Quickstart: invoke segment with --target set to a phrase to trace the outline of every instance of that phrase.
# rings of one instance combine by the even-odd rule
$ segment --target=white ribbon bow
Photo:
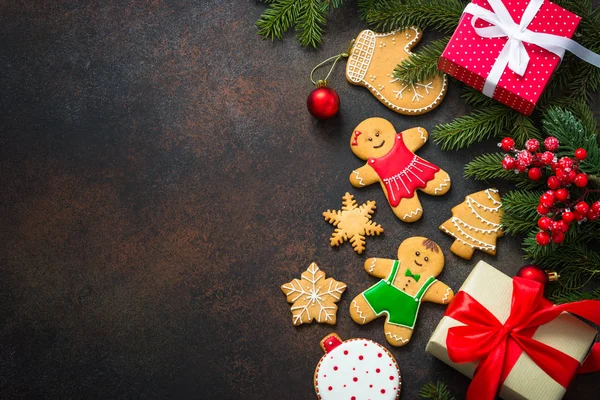
[[[543,4],[545,0],[531,0],[523,14],[520,24],[515,23],[501,0],[487,0],[494,11],[488,10],[472,3],[468,4],[463,13],[472,14],[471,25],[478,36],[486,38],[508,37],[508,41],[502,49],[487,78],[482,92],[489,97],[493,97],[497,85],[506,67],[522,77],[525,73],[530,59],[524,43],[534,44],[557,55],[562,59],[566,49],[588,63],[600,68],[600,56],[587,49],[570,39],[555,35],[530,31],[527,28]],[[479,28],[475,26],[479,18],[493,25],[488,27]]]

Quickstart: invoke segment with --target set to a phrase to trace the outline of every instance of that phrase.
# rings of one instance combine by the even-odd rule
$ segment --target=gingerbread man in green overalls
[[[365,261],[364,268],[371,275],[382,278],[383,279],[360,294],[351,302],[350,313],[353,320],[360,325],[365,324],[385,314],[386,320],[384,327],[386,340],[393,346],[403,346],[410,340],[417,317],[421,301],[427,301],[442,304],[448,304],[453,298],[454,294],[451,288],[436,279],[443,269],[444,263],[444,257],[438,245],[431,240],[423,237],[412,237],[402,242],[398,249],[398,260],[370,258]]]

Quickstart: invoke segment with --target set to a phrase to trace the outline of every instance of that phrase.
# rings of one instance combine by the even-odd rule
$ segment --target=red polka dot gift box
[[[439,60],[438,68],[444,72],[506,105],[526,115],[531,114],[548,81],[559,64],[566,49],[593,64],[600,61],[600,57],[582,48],[570,39],[573,35],[581,19],[575,14],[546,0],[474,0],[465,9],[457,28]],[[578,52],[586,53],[583,58]]]

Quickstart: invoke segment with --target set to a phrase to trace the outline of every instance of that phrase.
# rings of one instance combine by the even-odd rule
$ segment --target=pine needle
[[[441,381],[437,381],[437,383],[435,384],[431,382],[422,387],[420,391],[419,390],[419,395],[421,398],[433,400],[455,400],[455,398],[450,391],[445,383]]]
[[[434,76],[443,74],[437,67],[439,59],[451,37],[447,37],[436,41],[428,45],[423,47],[416,53],[412,55],[407,59],[403,60],[395,69],[393,75],[400,80],[409,83],[421,82],[434,77]]]

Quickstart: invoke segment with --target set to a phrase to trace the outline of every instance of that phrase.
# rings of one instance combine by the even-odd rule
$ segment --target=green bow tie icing
[[[414,274],[407,268],[405,275],[406,277],[410,277],[414,278],[416,282],[418,282],[420,278],[420,274]]]

